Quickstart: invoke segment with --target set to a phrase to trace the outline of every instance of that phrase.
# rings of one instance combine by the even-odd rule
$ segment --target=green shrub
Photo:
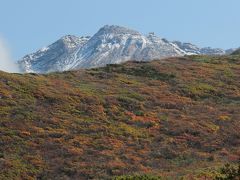
[[[240,178],[240,163],[239,161],[238,166],[232,166],[234,165],[227,164],[222,168],[220,170],[220,175],[217,175],[215,178],[215,180],[239,180]]]

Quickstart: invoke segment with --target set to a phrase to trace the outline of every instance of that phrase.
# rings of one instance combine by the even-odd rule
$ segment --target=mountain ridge
[[[32,54],[24,56],[18,63],[22,72],[48,73],[49,72],[62,71],[85,68],[89,68],[105,66],[107,64],[118,64],[133,59],[137,61],[147,61],[169,57],[198,54],[217,55],[222,55],[227,53],[227,51],[220,49],[204,48],[200,48],[190,43],[183,43],[176,41],[171,42],[163,38],[161,38],[151,33],[145,36],[137,31],[124,27],[113,25],[105,25],[104,27],[100,28],[98,32],[91,37],[90,36],[84,37],[78,37],[70,35],[64,36],[54,43]],[[230,49],[228,53],[232,52]]]

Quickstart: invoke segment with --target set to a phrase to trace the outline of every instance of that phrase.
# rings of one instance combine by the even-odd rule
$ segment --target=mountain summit
[[[188,43],[184,43],[176,41],[170,43],[168,40],[158,37],[153,33],[149,33],[149,35],[143,35],[137,31],[125,27],[110,25],[104,25],[96,34],[91,37],[78,37],[70,35],[65,36],[49,46],[41,49],[34,53],[27,55],[21,59],[18,63],[22,72],[48,73],[49,72],[62,71],[85,68],[99,67],[104,66],[107,64],[118,64],[129,60],[144,61],[149,61],[155,59],[161,59],[167,57],[171,57],[197,54],[220,55],[225,54],[227,51],[220,49],[204,48],[200,48],[195,45]]]

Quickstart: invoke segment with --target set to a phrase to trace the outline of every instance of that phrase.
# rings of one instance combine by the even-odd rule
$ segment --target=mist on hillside
[[[12,72],[10,73],[18,72],[19,72],[19,71],[18,67],[16,63],[14,63],[13,59],[12,59],[10,51],[3,38],[0,37],[0,70],[7,72]]]

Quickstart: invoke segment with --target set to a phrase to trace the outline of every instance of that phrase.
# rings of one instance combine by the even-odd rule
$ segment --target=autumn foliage
[[[225,163],[237,163],[240,153],[240,58],[236,55],[218,57],[194,56],[161,60],[149,62],[129,62],[119,65],[110,65],[100,68],[42,75],[36,74],[11,74],[0,72],[0,179],[6,180],[11,179],[100,179],[133,177],[135,173],[140,177],[146,177],[150,173],[149,177],[192,178],[213,178],[217,169]]]

